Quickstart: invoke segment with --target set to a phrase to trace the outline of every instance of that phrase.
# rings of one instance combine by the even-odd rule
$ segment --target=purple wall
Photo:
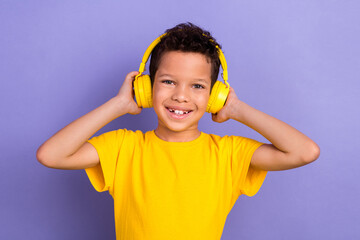
[[[321,151],[320,159],[302,168],[269,173],[259,193],[251,198],[244,196],[240,197],[228,217],[221,240],[250,239],[360,239],[359,185],[354,178],[360,163],[356,150],[359,145],[360,37],[360,1],[221,1],[186,1],[145,1],[0,1],[0,72],[1,140],[0,182],[2,190],[0,200],[0,239],[115,239],[112,198],[108,193],[96,193],[83,170],[57,170],[44,167],[36,159],[36,149],[47,139],[64,126],[102,104],[117,93],[127,72],[138,69],[141,58],[147,46],[166,29],[181,22],[190,21],[210,31],[221,44],[228,63],[229,81],[240,99],[260,110],[286,122],[303,132],[319,144]],[[146,109],[139,115],[127,115],[115,120],[100,130],[97,134],[119,128],[138,129],[145,131],[155,128],[157,123],[153,109]],[[267,142],[260,134],[233,120],[220,124],[213,122],[207,113],[201,121],[201,131],[222,135],[236,134]]]

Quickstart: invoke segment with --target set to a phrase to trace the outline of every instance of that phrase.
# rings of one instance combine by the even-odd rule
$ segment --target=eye
[[[164,80],[160,82],[163,82],[161,83],[169,84],[173,84],[173,81],[169,80]]]
[[[194,84],[194,87],[200,89],[204,89],[205,87],[203,85],[199,84]]]

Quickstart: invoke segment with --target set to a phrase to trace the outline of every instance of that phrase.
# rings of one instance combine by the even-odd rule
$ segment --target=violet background
[[[0,239],[115,239],[112,198],[107,192],[99,193],[94,190],[83,170],[57,170],[44,167],[36,159],[36,150],[41,144],[64,126],[97,107],[116,95],[127,73],[138,69],[144,51],[151,42],[168,28],[182,22],[190,21],[210,31],[222,46],[228,64],[229,82],[240,99],[252,106],[293,126],[314,140],[321,147],[321,157],[313,163],[297,169],[269,173],[260,191],[252,198],[241,196],[228,216],[221,240],[250,239],[360,239],[359,185],[356,176],[360,166],[358,152],[359,145],[360,35],[360,2],[327,0],[261,1],[166,1],[162,0],[144,1],[9,1],[0,1],[0,72],[1,140],[0,183],[1,187],[0,208]],[[269,142],[255,131],[233,120],[221,124],[213,122],[207,112],[200,123],[200,130],[222,136],[231,134],[249,137],[264,142]],[[96,134],[120,128],[148,131],[156,128],[157,120],[153,109],[144,109],[140,115],[126,115],[111,122]]]

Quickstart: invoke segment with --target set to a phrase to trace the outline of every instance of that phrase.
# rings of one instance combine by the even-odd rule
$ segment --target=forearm
[[[59,159],[63,159],[71,155],[77,151],[90,137],[100,129],[113,120],[125,114],[127,112],[123,112],[119,106],[121,103],[119,98],[114,97],[102,105],[83,116],[77,119],[66,126],[60,130],[40,146],[38,150],[38,155],[51,161]]]
[[[317,146],[312,140],[302,133],[284,122],[278,119],[260,111],[239,100],[238,100],[237,104],[234,104],[233,114],[231,118],[244,124],[253,129],[262,135],[267,139],[279,150],[285,153],[290,154],[294,156],[298,156],[302,158],[312,158],[312,156],[307,156],[308,153],[314,153],[313,149],[317,147]]]

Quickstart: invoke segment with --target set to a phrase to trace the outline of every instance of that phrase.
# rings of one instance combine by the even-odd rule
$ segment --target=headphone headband
[[[161,38],[165,36],[168,33],[165,33],[163,34],[154,40],[146,50],[143,56],[142,61],[139,68],[139,73],[137,76],[137,77],[141,75],[145,70],[145,68],[146,62],[147,62],[152,51],[155,47],[161,40]],[[228,76],[227,65],[225,57],[222,51],[218,45],[216,45],[216,47],[218,51],[220,63],[222,67],[223,71],[223,73],[221,74],[224,81],[228,88],[229,86],[228,82],[227,84]],[[209,40],[213,42],[213,40],[211,39]],[[202,35],[206,36],[205,34]]]

